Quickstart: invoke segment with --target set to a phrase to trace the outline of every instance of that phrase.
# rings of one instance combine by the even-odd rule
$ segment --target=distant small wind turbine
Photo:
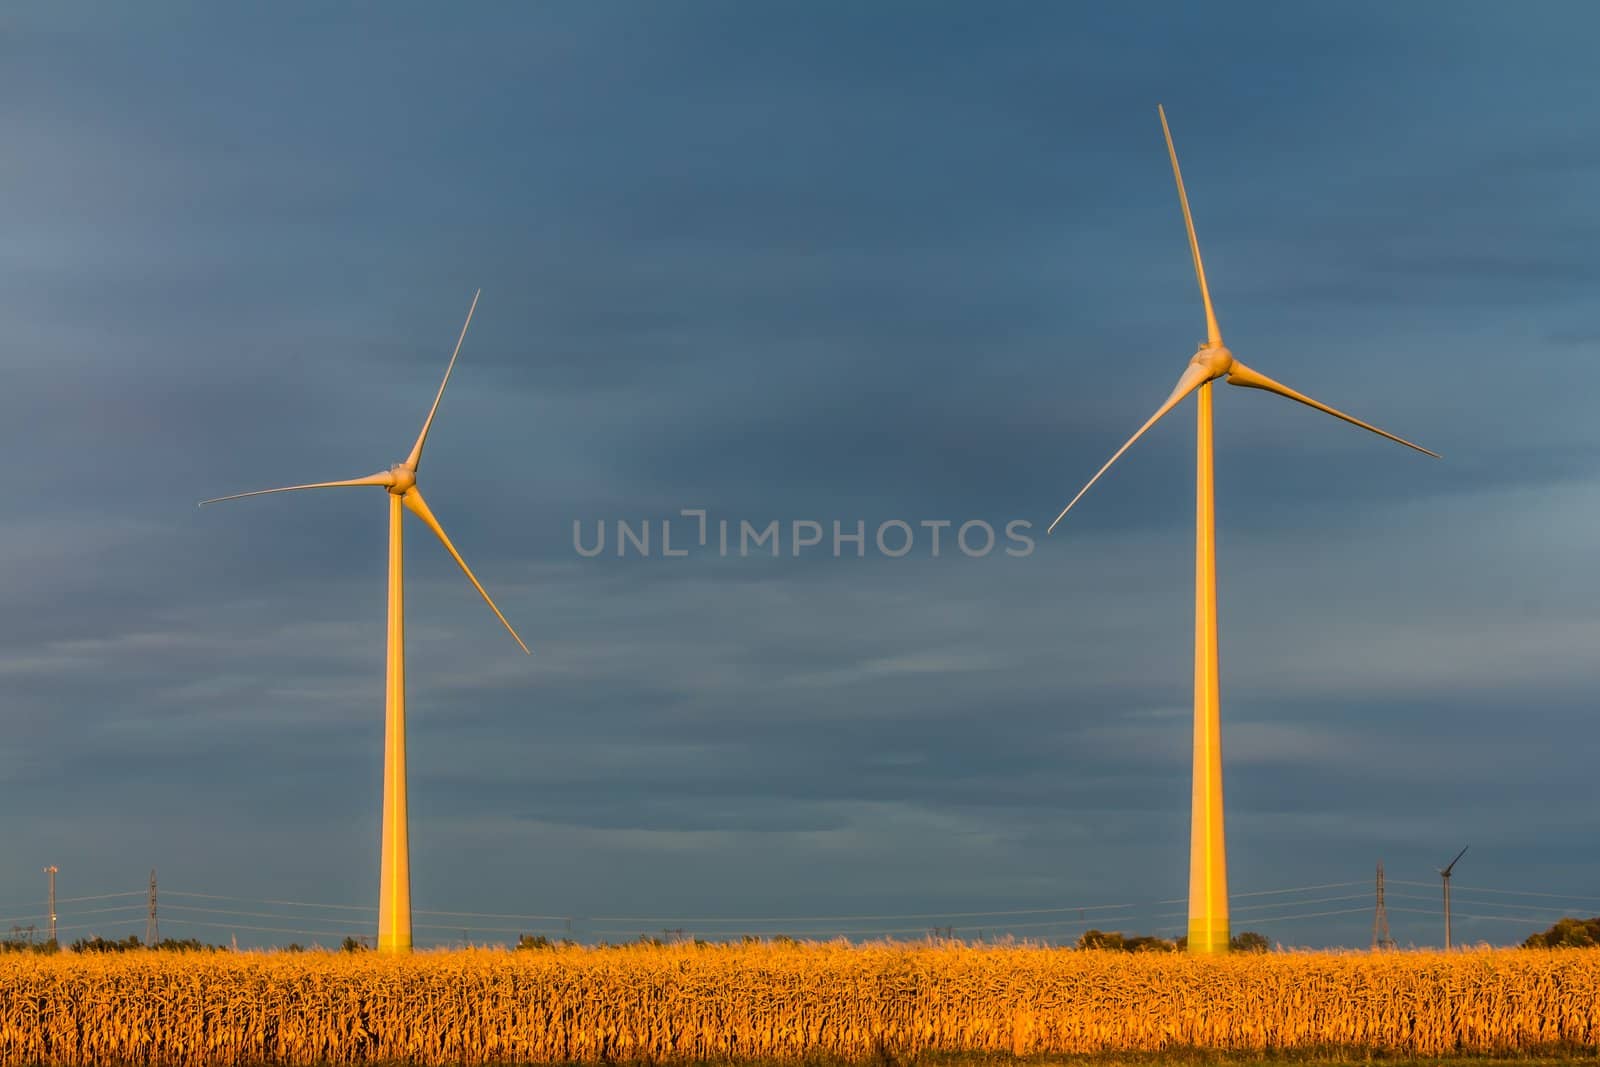
[[[1445,949],[1449,950],[1451,946],[1450,879],[1453,868],[1458,860],[1463,856],[1470,846],[1462,849],[1449,864],[1439,870],[1442,880],[1443,890],[1444,924],[1445,935],[1444,939]]]
[[[1215,572],[1215,535],[1211,382],[1224,378],[1229,384],[1269,391],[1306,405],[1435,458],[1439,455],[1312,399],[1240,363],[1225,346],[1209,292],[1190,210],[1164,109],[1158,107],[1182,209],[1209,332],[1168,398],[1077,494],[1049,526],[1048,533],[1132,444],[1191,393],[1198,391],[1194,732],[1188,952],[1206,954],[1227,952],[1230,941],[1228,915],[1221,763]]]
[[[481,291],[476,292],[442,382],[422,428],[407,458],[386,470],[362,478],[301,485],[236,494],[204,501],[200,504],[298,490],[363,486],[383,487],[389,493],[389,543],[386,710],[378,947],[380,952],[407,952],[412,946],[407,808],[404,697],[404,594],[402,538],[402,509],[411,511],[432,530],[485,601],[526,654],[529,649],[492,600],[430,510],[415,481],[422,452]]]

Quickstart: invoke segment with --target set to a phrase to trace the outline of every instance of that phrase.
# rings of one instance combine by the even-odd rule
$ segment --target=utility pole
[[[1380,859],[1377,865],[1376,880],[1376,906],[1373,933],[1373,952],[1393,948],[1395,943],[1391,937],[1387,917],[1384,890],[1384,874],[1383,865]]]
[[[157,882],[156,871],[153,867],[150,875],[149,892],[149,908],[146,933],[146,946],[154,949],[159,943],[157,915]]]
[[[1451,947],[1450,879],[1453,868],[1456,863],[1467,850],[1468,846],[1463,848],[1447,866],[1439,871],[1442,878],[1443,890],[1445,945],[1447,952]]]
[[[58,867],[52,865],[43,869],[48,876],[48,906],[49,940],[55,942],[57,935],[56,892],[55,877],[58,871]]]

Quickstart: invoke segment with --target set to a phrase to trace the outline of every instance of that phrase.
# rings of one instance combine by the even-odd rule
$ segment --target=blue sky
[[[780,928],[755,917],[887,916],[791,929],[977,928],[1075,937],[1078,905],[1127,904],[1112,927],[1178,933],[1187,878],[1193,505],[1191,404],[1148,435],[1048,539],[1043,526],[1167,393],[1205,330],[1154,106],[1168,108],[1224,333],[1239,358],[1307,393],[1443,453],[1435,462],[1266,394],[1217,391],[1222,684],[1231,881],[1235,893],[1335,884],[1281,897],[1238,897],[1235,923],[1293,944],[1366,944],[1369,879],[1383,860],[1400,943],[1440,940],[1435,868],[1470,842],[1456,875],[1457,939],[1516,940],[1562,912],[1600,912],[1592,814],[1600,435],[1590,414],[1600,266],[1593,9],[1584,5],[1141,6],[692,3],[221,8],[22,5],[1,15],[0,308],[8,384],[3,653],[10,758],[0,763],[0,919],[37,915],[45,864],[58,864],[63,898],[136,891],[160,869],[163,933],[261,944],[287,929],[366,932],[362,914],[261,903],[375,904],[381,754],[384,512],[377,491],[275,497],[197,510],[201,497],[379,470],[408,451],[475,288],[484,292],[420,473],[432,507],[535,654],[524,658],[419,523],[407,528],[413,888],[420,944],[449,939],[457,911],[488,941],[534,922],[481,915],[577,916],[586,935]],[[1031,554],[744,558],[583,558],[572,525],[667,519],[688,507],[751,522],[1029,521]],[[142,931],[136,897],[62,905],[68,935]]]

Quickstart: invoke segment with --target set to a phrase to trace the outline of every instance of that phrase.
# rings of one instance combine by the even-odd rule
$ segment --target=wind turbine
[[[1228,914],[1221,762],[1216,603],[1211,382],[1221,378],[1233,385],[1265,390],[1289,398],[1435,458],[1439,455],[1301,394],[1236,360],[1224,343],[1209,291],[1182,177],[1163,107],[1157,105],[1174,174],[1207,323],[1207,334],[1167,400],[1088,482],[1048,527],[1048,534],[1127,449],[1191,393],[1198,393],[1194,706],[1194,730],[1188,952],[1206,954],[1227,952],[1230,940]]]
[[[200,504],[299,490],[367,486],[382,487],[388,492],[389,534],[385,743],[378,936],[378,951],[391,953],[408,952],[412,945],[406,784],[403,547],[402,509],[412,511],[438,538],[485,601],[526,654],[530,652],[450,540],[428,506],[417,485],[416,474],[429,433],[482,289],[475,295],[434,402],[407,458],[386,470],[361,478],[301,485],[243,493],[204,501]]]
[[[1445,948],[1447,952],[1451,947],[1450,879],[1453,868],[1457,862],[1470,846],[1462,849],[1450,863],[1438,871],[1442,878],[1443,892],[1445,940]]]

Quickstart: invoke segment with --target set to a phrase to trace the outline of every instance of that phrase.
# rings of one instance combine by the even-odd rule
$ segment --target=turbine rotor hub
[[[1232,369],[1234,361],[1231,351],[1221,344],[1212,345],[1208,343],[1202,343],[1190,361],[1191,365],[1202,367],[1207,373],[1207,381],[1223,377]]]
[[[398,463],[390,468],[389,473],[392,479],[390,484],[387,488],[389,493],[396,495],[402,495],[416,485],[416,473],[404,463]]]

